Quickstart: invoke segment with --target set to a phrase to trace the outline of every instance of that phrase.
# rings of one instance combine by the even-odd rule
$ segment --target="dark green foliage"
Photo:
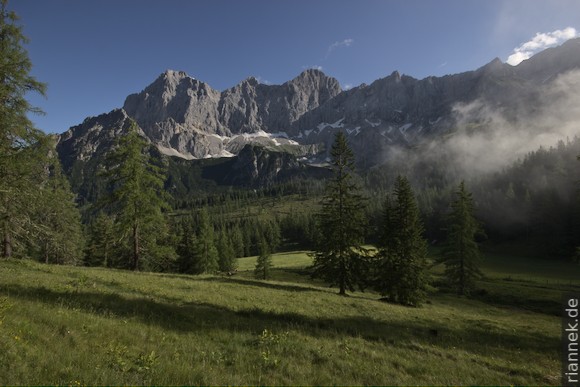
[[[207,211],[205,208],[201,210],[199,217],[199,232],[196,239],[195,250],[196,263],[195,268],[195,273],[216,273],[219,268],[219,261],[218,252],[215,246],[214,228],[210,221],[210,219]]]
[[[293,247],[307,249],[312,249],[317,239],[316,234],[316,223],[314,215],[312,214],[296,211],[293,208],[288,215],[283,218],[280,223],[281,234],[283,235],[289,245]]]
[[[339,132],[336,136],[331,152],[334,176],[327,184],[327,192],[322,201],[322,209],[318,215],[318,220],[320,236],[314,254],[313,275],[339,287],[339,294],[344,295],[347,289],[353,291],[356,284],[363,289],[366,278],[366,251],[361,246],[364,240],[366,221],[364,215],[364,201],[353,178],[354,156],[343,133]]]
[[[218,253],[219,257],[219,270],[222,272],[230,272],[236,269],[236,265],[235,254],[231,239],[229,235],[223,227],[218,235],[217,246]]]
[[[145,268],[151,270],[166,270],[170,268],[175,258],[175,251],[170,247],[167,224],[163,212],[169,208],[163,187],[164,177],[164,168],[160,160],[153,159],[148,152],[149,147],[145,139],[139,135],[137,125],[133,122],[127,133],[120,138],[117,148],[112,151],[107,157],[109,183],[112,191],[106,201],[109,211],[116,213],[115,224],[119,236],[130,252],[127,257],[130,262],[129,267],[133,270],[138,270],[143,259]]]
[[[480,278],[482,274],[478,266],[480,255],[478,246],[476,240],[476,236],[481,233],[481,228],[474,216],[474,205],[472,195],[466,190],[464,181],[460,183],[455,199],[451,205],[452,210],[448,217],[447,224],[447,238],[443,252],[441,262],[445,264],[445,275],[451,286],[461,295],[469,294],[474,287],[475,283],[475,279]]]
[[[244,257],[244,243],[243,234],[238,224],[234,224],[230,232],[232,247],[234,251],[234,258]]]
[[[33,242],[37,231],[35,222],[31,219],[38,203],[38,188],[44,176],[44,165],[48,151],[46,138],[39,130],[35,129],[26,114],[40,111],[31,106],[24,97],[30,92],[45,93],[45,86],[30,75],[32,65],[27,53],[23,47],[27,40],[22,33],[22,27],[17,24],[18,18],[14,13],[7,10],[7,0],[1,0],[0,5],[0,226],[1,256],[8,257],[13,255],[15,248],[22,247],[29,242]]]
[[[259,256],[258,256],[254,272],[256,278],[265,280],[269,278],[271,270],[272,265],[271,252],[266,240],[262,239],[259,244]]]
[[[115,236],[114,219],[101,211],[89,226],[89,238],[85,254],[85,264],[89,266],[100,266],[107,267],[118,266],[117,257],[115,248],[117,243]]]
[[[180,240],[176,250],[178,255],[177,264],[177,269],[180,273],[193,274],[196,272],[196,253],[197,239],[191,222],[193,221],[188,217],[183,219],[180,225]]]
[[[75,204],[75,196],[70,190],[69,183],[63,175],[58,159],[52,157],[50,160],[49,173],[38,191],[38,203],[34,205],[35,213],[32,218],[37,228],[36,239],[34,243],[37,247],[40,257],[45,263],[72,264],[81,263],[83,255],[84,239],[80,218],[80,214]]]
[[[423,235],[423,229],[418,208],[410,184],[405,177],[399,176],[396,181],[392,198],[386,198],[383,216],[383,234],[376,265],[377,270],[374,282],[374,286],[388,301],[408,305],[417,306],[424,302],[428,280],[426,268],[427,245]]]

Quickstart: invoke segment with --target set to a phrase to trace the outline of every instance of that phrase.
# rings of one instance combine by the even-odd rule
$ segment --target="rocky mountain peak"
[[[260,83],[256,77],[252,76],[251,76],[242,81],[243,84],[247,84],[252,86],[256,86]]]
[[[319,89],[323,89],[327,90],[330,95],[336,95],[342,91],[340,84],[335,78],[327,76],[325,73],[320,70],[316,69],[307,69],[301,73],[296,77],[290,81],[285,84],[290,85],[295,85],[304,88]]]
[[[508,119],[516,119],[518,114],[530,115],[541,101],[542,89],[553,79],[563,73],[580,67],[580,39],[573,39],[561,46],[546,50],[514,67],[504,63],[498,58],[474,71],[418,80],[395,71],[388,76],[343,92],[338,80],[317,69],[307,69],[282,85],[262,85],[255,77],[249,77],[230,89],[220,92],[181,71],[167,70],[140,92],[127,97],[123,109],[88,121],[61,136],[60,150],[70,165],[74,160],[89,160],[98,148],[90,144],[110,144],[99,139],[124,127],[128,118],[135,119],[146,137],[164,153],[185,158],[230,157],[238,154],[246,144],[263,144],[280,149],[299,146],[329,147],[335,132],[341,130],[347,133],[357,157],[367,165],[377,164],[391,146],[412,146],[449,131],[457,125],[454,109],[457,105],[482,101],[504,112],[517,111]]]
[[[475,71],[477,72],[485,74],[504,72],[504,70],[510,70],[511,66],[502,62],[497,56],[496,58],[495,58],[491,61],[478,69]]]
[[[545,83],[551,80],[557,75],[571,70],[580,68],[580,38],[575,38],[567,41],[560,46],[549,48],[532,56],[531,58],[523,61],[514,68],[519,76],[535,80],[536,82]]]

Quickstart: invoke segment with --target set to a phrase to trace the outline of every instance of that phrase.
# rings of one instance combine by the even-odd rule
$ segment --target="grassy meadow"
[[[529,260],[490,254],[483,265],[487,277],[479,283],[481,289],[471,300],[434,290],[423,308],[412,308],[379,302],[377,294],[356,292],[347,297],[338,296],[337,291],[309,278],[305,268],[312,262],[305,252],[274,254],[273,280],[257,281],[252,274],[256,257],[239,259],[239,272],[233,276],[193,276],[170,274],[136,273],[118,270],[46,265],[30,261],[0,260],[0,385],[56,384],[60,385],[149,384],[161,385],[220,384],[310,385],[477,384],[558,385],[560,381],[560,320],[558,313],[562,292],[580,290],[580,267],[564,263],[558,264]],[[441,268],[433,267],[436,283]]]

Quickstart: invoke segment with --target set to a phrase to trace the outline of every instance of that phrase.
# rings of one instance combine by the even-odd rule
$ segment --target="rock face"
[[[67,131],[60,135],[57,145],[57,151],[59,154],[61,162],[66,170],[70,169],[75,161],[86,162],[95,157],[100,157],[110,150],[118,136],[129,128],[130,124],[129,116],[121,109],[116,109],[109,113],[94,117],[90,117],[84,120],[82,124],[72,127]]]
[[[232,138],[245,133],[251,134],[266,132],[264,136],[253,137],[269,137],[267,133],[285,132],[301,116],[340,93],[341,89],[337,80],[326,76],[318,70],[307,70],[296,78],[282,85],[262,85],[253,77],[246,79],[236,86],[221,93],[182,72],[168,70],[141,92],[127,97],[123,108],[126,113],[135,120],[152,142],[156,144],[163,153],[188,158],[203,158],[209,156],[227,156],[231,154],[231,148],[240,148],[237,140],[236,145],[228,146]]]
[[[513,67],[496,59],[476,70],[458,74],[419,80],[396,72],[369,85],[364,84],[343,92],[337,80],[317,70],[306,70],[295,78],[281,85],[265,85],[250,77],[234,87],[220,92],[182,72],[168,70],[142,91],[127,97],[123,108],[94,118],[89,118],[61,135],[58,150],[65,167],[77,160],[89,159],[111,145],[113,139],[128,126],[128,118],[134,119],[147,137],[162,153],[187,159],[236,156],[249,144],[258,144],[312,160],[312,153],[329,147],[337,130],[345,131],[360,163],[365,166],[377,165],[392,146],[412,146],[448,132],[458,125],[457,106],[478,101],[501,112],[508,119],[517,119],[518,114],[534,114],[534,109],[541,101],[542,89],[560,74],[580,67],[580,39],[573,39],[559,47],[548,49]],[[321,154],[317,161],[323,160],[327,155]],[[468,119],[478,121],[475,114]]]

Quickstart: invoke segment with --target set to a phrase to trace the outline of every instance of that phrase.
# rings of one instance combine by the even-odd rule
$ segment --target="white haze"
[[[522,112],[516,112],[516,119],[508,120],[499,110],[480,100],[467,104],[455,105],[454,110],[457,121],[458,131],[442,143],[438,142],[430,145],[432,156],[440,155],[456,164],[455,168],[468,177],[497,171],[511,164],[528,153],[542,147],[547,148],[555,145],[561,140],[571,139],[580,134],[580,69],[558,76],[542,93],[540,106],[533,106],[537,110],[532,116]]]

